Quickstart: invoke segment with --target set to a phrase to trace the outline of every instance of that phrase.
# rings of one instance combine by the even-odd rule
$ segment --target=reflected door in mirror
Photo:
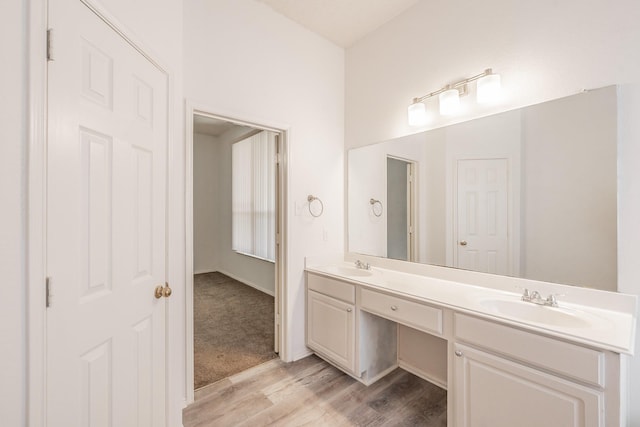
[[[507,159],[466,159],[457,161],[457,207],[454,211],[455,219],[454,223],[457,227],[454,262],[456,267],[476,271],[499,274],[507,274],[509,256],[508,252],[507,199],[508,190],[507,173]]]

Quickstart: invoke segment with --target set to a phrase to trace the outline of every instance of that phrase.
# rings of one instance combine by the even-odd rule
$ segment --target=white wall
[[[622,86],[619,91],[618,106],[618,128],[619,144],[618,177],[618,288],[620,292],[630,293],[640,295],[640,250],[637,243],[640,238],[640,176],[640,123],[637,119],[640,112],[640,84],[636,83]],[[640,380],[640,323],[636,327],[636,356],[629,359],[629,369],[626,376],[629,380],[630,398],[628,426],[640,425]]]
[[[220,203],[218,198],[220,183],[218,160],[220,156],[221,145],[216,137],[195,133],[193,137],[193,252],[194,274],[219,271],[216,254],[218,225],[220,221],[217,212],[216,204]]]
[[[216,138],[208,135],[194,134],[194,168],[194,274],[218,271],[271,295],[275,295],[275,263],[240,254],[232,250],[232,144],[240,139],[240,135],[248,133],[246,127],[235,127]]]
[[[438,89],[449,83],[480,73],[489,66],[501,75],[506,97],[503,105],[492,108],[471,106],[472,95],[461,99],[468,109],[463,115],[447,119],[434,115],[428,128],[569,95],[581,90],[632,81],[640,70],[634,49],[640,36],[638,22],[640,5],[634,0],[598,0],[586,2],[578,0],[519,2],[504,0],[486,0],[473,2],[462,0],[421,2],[351,47],[346,54],[346,131],[345,142],[348,148],[389,139],[421,130],[407,126],[407,108],[412,99]],[[437,110],[437,99],[431,99],[427,105],[428,109]]]
[[[0,36],[3,41],[0,46],[0,52],[4,65],[0,82],[0,116],[2,120],[0,127],[0,199],[2,203],[0,214],[0,276],[2,280],[2,297],[0,301],[0,335],[2,342],[0,361],[0,419],[3,425],[18,426],[25,424],[26,326],[25,294],[26,290],[25,259],[24,200],[25,195],[26,113],[26,58],[24,54],[27,48],[25,35],[26,27],[26,2],[11,1],[3,3],[0,15]]]
[[[344,51],[271,10],[266,6],[252,0],[185,0],[184,5],[184,48],[185,93],[187,98],[197,104],[211,107],[211,112],[267,124],[279,124],[290,128],[288,176],[288,248],[287,281],[289,356],[298,358],[308,353],[304,343],[304,256],[343,252],[343,196],[344,168],[343,164],[344,116]],[[306,198],[311,193],[324,201],[324,214],[318,218],[312,218],[306,209]]]
[[[503,106],[492,108],[470,107],[462,117],[446,120],[435,116],[429,127],[437,127],[448,123],[570,95],[583,89],[637,81],[640,71],[640,59],[636,53],[640,40],[640,4],[634,0],[584,2],[579,0],[523,2],[492,0],[477,2],[449,0],[434,2],[421,2],[352,47],[346,52],[346,121],[345,146],[350,148],[413,133],[421,129],[410,129],[406,123],[406,109],[411,99],[437,89],[448,83],[480,72],[489,66],[503,75],[503,86],[508,96]],[[636,87],[619,103],[623,130],[620,135],[619,176],[619,211],[618,244],[619,266],[618,290],[640,294],[640,265],[637,261],[640,252],[635,242],[640,241],[640,229],[635,218],[640,216],[640,156],[638,150],[640,134],[635,118],[640,114],[640,92]],[[629,425],[640,425],[640,408],[631,404]],[[640,381],[630,383],[631,393],[630,402],[640,401]],[[640,371],[640,355],[630,361],[636,379]],[[437,103],[430,103],[427,107],[437,107]]]

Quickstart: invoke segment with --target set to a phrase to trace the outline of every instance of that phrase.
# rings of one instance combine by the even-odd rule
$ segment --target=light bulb
[[[450,115],[454,114],[458,112],[460,107],[459,91],[456,89],[449,89],[439,94],[439,107],[441,115]]]
[[[478,104],[483,104],[495,102],[500,99],[501,91],[501,80],[499,74],[490,74],[481,78],[477,82],[477,96],[476,96]]]
[[[424,126],[427,122],[427,118],[426,107],[424,103],[420,102],[415,102],[408,107],[408,122],[409,126]]]

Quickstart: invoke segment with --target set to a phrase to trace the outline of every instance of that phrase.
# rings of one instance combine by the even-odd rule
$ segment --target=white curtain
[[[232,151],[232,249],[237,252],[275,262],[275,172],[275,157],[276,153],[275,134],[267,131],[263,131],[248,138],[233,144]]]

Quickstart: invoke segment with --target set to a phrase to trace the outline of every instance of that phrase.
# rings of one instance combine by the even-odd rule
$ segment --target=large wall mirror
[[[350,150],[348,154],[348,248],[350,252],[531,279],[609,290],[617,290],[617,174],[617,91],[615,85],[507,112]]]

